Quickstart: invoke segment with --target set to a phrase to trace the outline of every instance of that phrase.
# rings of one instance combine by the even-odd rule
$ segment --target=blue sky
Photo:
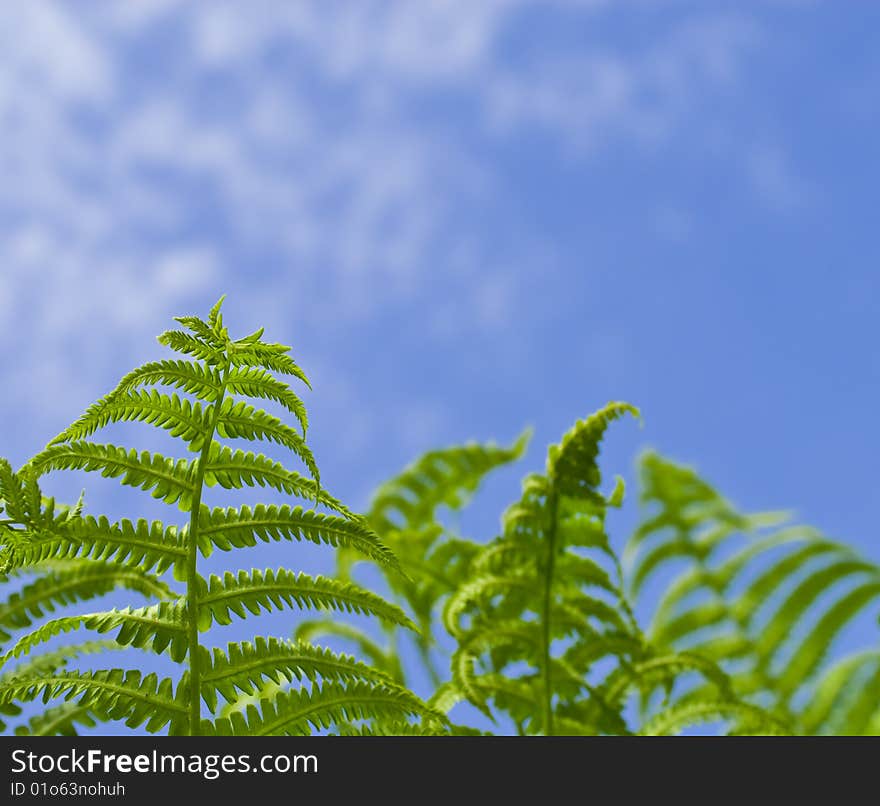
[[[7,424],[0,452],[18,464],[34,453],[127,370],[162,353],[153,338],[179,313],[203,312],[225,292],[227,321],[243,334],[265,324],[269,336],[289,344],[313,381],[311,440],[328,487],[359,508],[375,485],[425,449],[469,439],[510,441],[528,424],[536,431],[526,462],[492,480],[465,523],[487,539],[526,469],[542,465],[545,446],[581,417],[613,398],[640,405],[645,426],[618,426],[606,451],[606,471],[632,477],[634,456],[645,445],[697,466],[744,509],[784,508],[879,560],[874,503],[878,486],[880,278],[877,243],[880,7],[873,3],[548,0],[311,1],[76,3],[34,1],[0,6],[0,336],[4,345],[0,413]],[[89,483],[94,507],[122,511],[141,500]],[[82,485],[80,478],[59,482],[59,493]]]

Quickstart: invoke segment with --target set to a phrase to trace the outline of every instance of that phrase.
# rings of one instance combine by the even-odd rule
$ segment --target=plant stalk
[[[197,570],[199,515],[204,482],[205,468],[214,439],[214,435],[219,412],[225,397],[227,376],[229,368],[228,361],[222,369],[220,392],[211,409],[208,430],[198,461],[194,482],[195,489],[191,509],[187,545],[188,549],[186,583],[188,645],[190,703],[190,728],[189,735],[200,735],[201,719],[200,663],[199,650],[199,576]]]

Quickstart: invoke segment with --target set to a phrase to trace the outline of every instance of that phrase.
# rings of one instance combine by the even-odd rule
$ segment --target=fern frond
[[[135,568],[128,568],[100,562],[78,562],[69,567],[53,570],[9,596],[5,602],[0,602],[0,642],[5,642],[11,637],[8,631],[30,627],[34,621],[59,607],[105,594],[119,587],[134,591],[150,598],[170,598],[175,594],[164,582]]]
[[[771,658],[812,603],[833,584],[838,582],[853,574],[870,573],[874,568],[871,564],[858,560],[845,558],[817,570],[802,580],[787,597],[762,630],[756,642],[756,650],[764,663]]]
[[[0,659],[0,714],[20,715],[18,700],[66,698],[68,703],[19,728],[20,732],[75,734],[77,724],[94,724],[96,720],[125,719],[129,726],[191,734],[200,733],[202,701],[216,708],[219,695],[230,700],[229,721],[255,697],[278,703],[283,723],[277,730],[299,732],[308,720],[373,719],[376,731],[430,710],[382,670],[304,643],[260,638],[208,654],[198,637],[214,623],[229,624],[234,616],[293,606],[375,616],[391,627],[416,628],[403,609],[354,584],[280,569],[201,577],[198,556],[276,540],[303,541],[356,551],[391,573],[400,571],[399,561],[368,524],[321,488],[318,467],[304,439],[308,422],[305,405],[273,372],[308,380],[283,345],[263,342],[263,328],[234,340],[223,323],[222,297],[204,320],[195,315],[175,318],[185,330],[167,330],[158,341],[189,358],[155,361],[126,374],[109,394],[100,399],[18,472],[0,460],[0,574],[38,575],[0,605],[0,641],[13,638],[13,631],[29,629]],[[186,513],[189,522],[182,527],[82,515],[82,500],[70,509],[42,496],[38,480],[46,473],[63,470],[91,471],[143,490]],[[98,646],[143,648],[187,665],[174,694],[172,681],[116,669],[88,674],[64,671],[65,664]],[[199,457],[191,461],[87,441],[99,429],[122,422],[142,422],[182,439]],[[284,505],[211,510],[201,502],[208,486],[230,489],[259,486],[310,500],[336,514],[325,514]],[[108,593],[119,586],[161,601],[150,605],[44,619],[58,608]],[[289,448],[306,465],[308,478],[263,455],[221,445],[223,439],[264,440]],[[82,628],[115,636],[115,642],[88,642],[36,655],[31,651],[48,641]],[[279,687],[295,678],[312,682],[311,703],[293,715],[294,695],[285,695]],[[303,434],[270,414],[234,396],[271,401],[292,414]],[[171,569],[187,591],[179,598],[158,576]]]
[[[690,652],[680,652],[667,655],[656,656],[631,664],[623,665],[603,689],[605,702],[622,704],[628,691],[636,687],[644,691],[650,691],[663,684],[668,689],[677,678],[692,673],[699,674],[715,687],[717,695],[724,699],[731,699],[733,694],[731,679],[715,662],[698,654]]]
[[[316,500],[320,504],[350,518],[353,514],[338,501],[318,486],[314,480],[287,469],[283,465],[260,454],[238,450],[233,451],[227,446],[214,445],[211,449],[205,469],[205,483],[211,486],[218,484],[228,489],[239,489],[245,486],[268,486],[283,492],[303,498]]]
[[[863,728],[880,706],[880,692],[871,690],[871,685],[865,685],[865,679],[880,678],[880,652],[872,649],[850,655],[833,665],[822,677],[814,689],[813,695],[800,717],[800,724],[807,735],[822,733],[841,733],[845,735],[854,735],[862,732],[855,729],[853,717],[840,719],[839,714],[847,712],[861,715]],[[855,697],[856,702],[851,702],[855,694],[860,691],[868,694],[868,702],[858,703],[859,696]]]
[[[695,632],[722,624],[729,618],[730,609],[728,603],[722,600],[709,600],[682,612],[654,625],[651,634],[652,640],[662,646],[675,646]]]
[[[240,367],[261,368],[277,373],[297,377],[311,390],[311,384],[303,370],[286,353],[290,348],[284,345],[239,340],[233,344],[229,356],[232,367]]]
[[[226,398],[219,410],[216,422],[216,431],[219,436],[225,438],[241,438],[251,440],[264,440],[273,442],[289,449],[304,463],[315,480],[319,482],[319,472],[311,451],[306,445],[301,435],[276,417],[243,401],[236,401],[232,398]]]
[[[806,527],[784,526],[764,535],[763,531],[780,523],[778,514],[742,515],[691,469],[679,467],[653,454],[642,459],[643,500],[655,508],[637,531],[628,550],[637,585],[650,572],[663,570],[671,559],[688,563],[666,588],[656,609],[649,637],[656,645],[679,648],[685,646],[730,667],[734,691],[741,700],[775,703],[774,707],[797,723],[801,711],[807,732],[832,729],[823,710],[842,701],[833,682],[837,676],[823,677],[823,667],[831,646],[844,629],[880,598],[880,568],[843,546]],[[865,721],[880,708],[880,685],[873,703],[868,695],[858,706]],[[810,706],[813,696],[824,706]],[[749,729],[747,725],[734,727],[735,732]],[[834,674],[848,679],[844,670]]]
[[[600,444],[609,425],[614,421],[628,414],[638,419],[641,415],[637,408],[627,403],[612,402],[584,420],[579,420],[563,437],[559,444],[551,446],[548,452],[547,465],[547,475],[559,494],[577,498],[581,497],[594,498],[600,479],[597,463]]]
[[[255,546],[258,539],[267,542],[274,540],[305,540],[313,543],[350,548],[384,566],[396,571],[399,567],[397,558],[363,521],[321,514],[299,507],[258,505],[252,509],[246,505],[236,509],[202,508],[199,529],[200,549],[207,557],[211,546],[226,551],[235,548]]]
[[[221,392],[222,384],[218,371],[197,362],[182,360],[160,360],[143,365],[124,376],[110,395],[131,391],[141,386],[156,385],[170,386],[194,395],[199,399],[208,403],[213,402]]]
[[[817,537],[800,548],[785,554],[782,558],[757,575],[733,604],[733,613],[736,617],[745,621],[750,621],[761,606],[772,597],[774,593],[806,565],[813,560],[824,555],[833,555],[840,549],[839,545]],[[764,541],[764,544],[770,546],[770,542]]]
[[[25,492],[23,481],[19,475],[15,473],[9,462],[0,456],[0,500],[9,518],[18,523],[25,523],[29,520],[30,508]]]
[[[866,605],[880,597],[880,581],[874,580],[862,584],[847,593],[827,609],[820,619],[787,662],[784,670],[778,680],[778,689],[783,698],[793,695],[804,682],[810,679],[823,660],[832,642],[847,624],[864,609]]]
[[[223,326],[222,306],[226,296],[224,293],[212,307],[209,312],[208,318],[208,322],[214,331],[225,335],[227,331]]]
[[[218,693],[229,703],[239,698],[239,693],[252,694],[258,691],[266,679],[276,682],[307,679],[312,682],[318,679],[341,682],[364,681],[381,684],[393,684],[392,679],[384,672],[357,661],[351,656],[336,654],[327,649],[305,643],[258,637],[253,642],[229,643],[226,652],[215,647],[211,654],[203,648],[202,696],[212,712],[216,710]]]
[[[165,527],[160,521],[149,522],[142,519],[134,523],[125,519],[113,524],[105,517],[85,516],[56,525],[53,529],[35,536],[15,549],[14,565],[29,566],[55,559],[89,558],[93,560],[113,561],[117,564],[162,573],[174,564],[175,570],[186,561],[187,553],[184,535],[174,526]]]
[[[179,353],[189,355],[198,360],[205,362],[207,366],[212,367],[218,365],[222,360],[223,352],[221,348],[207,344],[197,337],[181,331],[170,330],[161,334],[157,339],[161,345],[162,344]]]
[[[634,617],[624,597],[619,563],[605,532],[606,508],[619,505],[624,491],[621,481],[608,496],[600,493],[601,475],[598,466],[599,445],[610,423],[627,414],[638,416],[638,411],[627,403],[613,403],[577,424],[548,453],[546,476],[533,473],[524,478],[520,499],[506,510],[502,519],[503,534],[469,560],[468,572],[445,602],[442,623],[459,644],[453,655],[453,681],[458,691],[489,716],[494,710],[506,711],[521,731],[555,734],[560,730],[579,734],[600,732],[613,722],[616,730],[626,728],[621,716],[610,706],[591,707],[602,694],[586,679],[593,663],[610,656],[618,663],[629,663],[641,643]],[[525,671],[513,681],[506,677],[507,667],[520,664]],[[567,646],[560,658],[553,644],[562,638]],[[589,647],[603,647],[590,657]]]
[[[201,341],[206,344],[218,350],[223,350],[226,345],[226,339],[225,335],[217,331],[211,324],[204,321],[196,316],[189,315],[174,317],[175,321],[183,325]]]
[[[462,694],[488,717],[492,716],[485,699],[486,690],[481,686],[475,667],[480,656],[487,651],[497,652],[500,647],[505,647],[511,644],[524,647],[531,651],[518,655],[535,662],[540,654],[541,630],[538,624],[515,620],[506,622],[494,621],[489,629],[476,629],[459,638],[458,645],[452,657],[452,680]],[[499,668],[501,664],[496,662],[495,667]]]
[[[880,668],[875,664],[873,668],[868,670],[860,679],[861,685],[853,691],[849,692],[850,696],[844,706],[835,731],[836,735],[876,736],[880,735],[880,680]]]
[[[0,668],[13,658],[30,653],[34,646],[45,642],[58,635],[84,627],[102,634],[118,629],[115,639],[120,646],[149,647],[159,655],[168,647],[172,660],[179,662],[185,658],[188,650],[185,605],[179,602],[161,602],[145,608],[129,608],[63,617],[45,622],[35,630],[22,636],[8,652],[0,658]]]
[[[87,672],[62,672],[37,677],[15,678],[0,683],[0,703],[34,700],[40,696],[44,702],[63,695],[68,701],[80,695],[79,704],[87,705],[112,719],[124,719],[128,727],[137,727],[145,723],[147,732],[154,733],[170,723],[173,731],[187,719],[186,690],[183,679],[175,692],[170,678],[159,680],[156,674],[142,675],[140,671],[115,669],[107,671]]]
[[[335,724],[371,719],[381,723],[389,721],[400,722],[414,716],[442,717],[405,689],[359,682],[346,686],[331,682],[313,688],[279,692],[273,700],[262,700],[259,709],[250,705],[245,714],[233,713],[230,717],[203,722],[203,732],[207,735],[310,735],[316,730],[327,730]]]
[[[467,631],[461,624],[461,618],[472,604],[484,601],[497,595],[515,591],[528,595],[535,595],[540,591],[535,581],[526,577],[512,576],[484,576],[470,581],[461,587],[451,596],[447,599],[443,612],[443,623],[446,629],[454,636],[460,638]]]
[[[292,413],[300,424],[304,438],[308,428],[308,416],[302,400],[285,384],[278,381],[264,369],[257,367],[236,367],[229,372],[226,378],[226,388],[232,393],[254,398],[266,399],[276,402]]]
[[[578,671],[584,678],[598,660],[609,657],[620,660],[624,665],[628,666],[641,659],[647,654],[647,649],[641,637],[627,632],[616,633],[611,632],[593,634],[589,639],[574,643],[566,649],[562,656],[563,661],[571,668]]]
[[[169,504],[177,503],[181,509],[187,510],[191,503],[195,490],[192,479],[190,463],[183,459],[175,460],[145,451],[140,452],[110,445],[81,441],[55,445],[46,449],[31,460],[28,465],[41,475],[52,470],[76,470],[99,471],[104,477],[121,478],[121,483],[151,492],[152,496]]]
[[[585,588],[595,588],[616,595],[619,589],[617,585],[612,579],[608,571],[597,562],[589,558],[574,554],[570,552],[566,552],[557,559],[557,567],[559,574]]]
[[[253,614],[296,605],[300,608],[326,609],[344,612],[374,615],[387,622],[416,630],[415,626],[401,609],[378,596],[353,584],[322,576],[312,577],[283,569],[240,571],[237,576],[227,571],[222,578],[212,575],[206,583],[203,579],[199,596],[201,630],[207,629],[212,621],[224,625],[232,623],[232,613],[245,619],[247,610]]]
[[[98,430],[112,423],[123,422],[144,422],[168,430],[172,437],[178,437],[187,443],[190,451],[199,451],[207,435],[208,425],[206,414],[199,402],[194,404],[185,398],[180,398],[177,394],[169,395],[153,390],[114,392],[92,405],[85,414],[48,444],[52,446],[60,443],[83,440]]]

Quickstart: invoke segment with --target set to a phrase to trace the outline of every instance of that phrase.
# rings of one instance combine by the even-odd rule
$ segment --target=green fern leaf
[[[267,542],[273,540],[305,540],[313,543],[350,548],[386,567],[398,571],[399,564],[395,556],[364,522],[319,513],[299,507],[258,505],[252,509],[246,506],[235,509],[202,509],[199,529],[200,549],[205,556],[209,555],[212,546],[226,552],[230,549],[256,545],[257,539]]]
[[[833,640],[850,621],[864,609],[866,605],[880,596],[880,580],[873,580],[862,584],[847,593],[828,608],[788,661],[785,668],[778,681],[778,689],[783,698],[791,696],[816,670],[824,658]]]
[[[659,645],[664,646],[677,646],[681,640],[690,636],[695,632],[724,623],[730,616],[728,603],[720,600],[709,600],[679,614],[671,617],[663,623],[654,626],[650,633],[651,639]]]
[[[235,402],[232,398],[226,398],[219,410],[216,422],[216,430],[218,435],[225,438],[242,438],[250,440],[267,440],[278,444],[291,450],[305,464],[315,481],[319,482],[319,472],[311,451],[306,445],[301,435],[277,418],[242,401]]]
[[[476,662],[484,652],[511,644],[522,646],[529,650],[525,657],[535,662],[540,655],[541,633],[539,625],[520,621],[493,621],[488,629],[476,629],[459,638],[458,645],[452,657],[452,668],[453,682],[472,704],[481,710],[488,718],[492,716],[485,699],[485,689],[481,688],[475,669]]]
[[[880,670],[880,654],[875,649],[851,654],[835,664],[822,676],[800,718],[804,732],[809,735],[836,731],[835,718],[845,704],[847,692],[866,691],[870,688],[861,684],[866,672],[872,677]],[[856,713],[871,714],[877,709],[880,702],[880,692],[870,702],[857,709]],[[853,735],[851,724],[845,735]]]
[[[0,520],[0,573],[37,575],[0,606],[0,640],[13,638],[13,631],[29,629],[0,660],[0,714],[20,716],[19,700],[66,698],[66,703],[16,728],[21,733],[75,733],[77,725],[124,718],[128,725],[178,734],[200,733],[202,701],[215,708],[219,696],[230,699],[228,720],[240,720],[254,697],[279,703],[287,729],[299,732],[315,712],[317,720],[370,719],[377,733],[429,709],[382,670],[307,644],[262,638],[210,655],[200,645],[199,634],[215,623],[229,624],[233,617],[293,606],[376,616],[392,627],[416,628],[401,608],[356,585],[281,569],[204,577],[197,573],[200,555],[277,540],[306,541],[359,552],[389,572],[399,572],[399,561],[366,522],[321,488],[318,467],[304,439],[308,424],[304,402],[271,372],[307,379],[283,345],[264,342],[262,328],[234,341],[222,321],[222,297],[204,320],[196,316],[176,317],[185,330],[167,331],[158,341],[189,358],[150,362],[129,374],[17,473],[0,461],[0,506],[7,516]],[[83,516],[82,501],[66,508],[41,495],[39,480],[43,474],[63,470],[89,470],[145,491],[187,514],[186,526]],[[177,684],[116,669],[88,674],[64,670],[65,664],[108,642],[93,641],[33,654],[39,644],[83,628],[116,636],[112,646],[145,649],[188,665]],[[123,422],[142,422],[181,438],[199,457],[190,461],[86,441],[99,428]],[[286,505],[211,509],[201,503],[207,486],[231,489],[260,486],[313,501],[336,514],[325,514]],[[125,608],[44,620],[55,609],[107,593],[119,586],[163,601],[141,608]],[[290,471],[266,456],[221,445],[220,439],[265,440],[288,448],[304,462],[311,478]],[[279,687],[296,679],[312,681],[312,706],[295,715],[282,705],[296,702]],[[239,399],[235,395],[270,401],[291,413],[303,432]],[[158,576],[171,569],[187,591],[179,597]],[[400,573],[397,584],[411,583]]]
[[[866,669],[867,673],[860,676],[860,685],[853,690],[848,692],[849,696],[843,705],[842,712],[836,726],[835,734],[846,736],[880,736],[880,665],[875,663],[872,668]]]
[[[211,449],[205,469],[205,483],[211,486],[218,484],[228,489],[239,489],[245,486],[268,486],[289,494],[315,500],[320,504],[348,517],[352,516],[349,510],[325,491],[320,489],[314,480],[303,476],[264,456],[240,450],[233,451],[227,446],[214,445]]]
[[[158,341],[176,352],[191,356],[199,361],[203,361],[210,367],[216,366],[221,363],[223,356],[222,348],[207,344],[197,337],[181,331],[169,330],[159,336]]]
[[[174,316],[175,321],[183,325],[202,342],[218,350],[223,350],[227,339],[224,334],[220,333],[215,327],[196,316]]]
[[[303,401],[284,384],[278,381],[264,369],[257,367],[237,368],[230,371],[226,379],[226,388],[232,393],[254,398],[266,399],[276,402],[292,413],[300,424],[304,438],[308,428],[308,417]]]
[[[45,622],[35,630],[22,636],[16,643],[0,660],[1,667],[11,659],[30,653],[34,646],[45,642],[58,635],[84,627],[102,634],[118,629],[115,640],[120,646],[149,647],[159,655],[167,648],[173,661],[180,662],[186,657],[188,647],[187,640],[185,606],[179,602],[162,602],[145,608],[129,608],[63,617]]]
[[[52,529],[35,536],[25,544],[17,547],[13,565],[29,566],[55,559],[90,558],[94,560],[113,561],[118,564],[162,573],[174,564],[176,570],[186,561],[187,552],[183,537],[175,526],[165,527],[159,520],[150,523],[142,519],[134,523],[128,520],[112,523],[105,517],[86,516],[58,524]]]
[[[547,474],[559,494],[574,497],[592,498],[601,480],[599,474],[597,462],[600,443],[610,423],[628,414],[640,419],[640,411],[630,404],[613,401],[586,419],[578,421],[563,437],[560,443],[551,447],[548,453],[547,466]]]
[[[115,669],[107,671],[87,672],[61,672],[43,676],[11,679],[0,683],[0,702],[5,703],[15,700],[28,701],[41,697],[45,702],[62,695],[68,700],[80,695],[78,703],[89,706],[111,719],[124,719],[128,727],[137,727],[145,723],[147,731],[153,733],[171,723],[173,732],[187,717],[185,680],[181,681],[175,694],[172,681],[168,678],[161,680],[153,673],[143,677],[140,671]]]
[[[198,598],[200,607],[201,629],[206,630],[212,621],[222,625],[232,623],[232,613],[244,619],[248,610],[253,614],[296,605],[301,608],[337,610],[343,612],[375,615],[385,621],[415,630],[415,626],[401,609],[378,596],[355,585],[330,578],[296,574],[283,568],[276,571],[240,571],[237,576],[227,571],[222,578],[212,575],[206,583],[203,579]]]
[[[110,395],[131,391],[145,385],[161,385],[170,386],[194,395],[201,400],[211,404],[218,397],[222,389],[222,383],[218,371],[193,361],[179,360],[160,360],[143,365],[124,376]]]
[[[51,571],[27,585],[0,604],[0,642],[5,642],[11,637],[8,631],[30,627],[34,621],[59,607],[105,594],[119,587],[134,591],[150,598],[169,598],[174,595],[172,590],[162,581],[135,568],[127,568],[99,562],[82,562]]]
[[[445,627],[453,636],[460,638],[467,632],[461,623],[461,619],[471,605],[511,591],[519,591],[527,595],[534,595],[538,593],[539,589],[534,581],[526,577],[510,576],[505,577],[497,576],[485,576],[470,581],[458,589],[446,602],[443,613],[443,623]]]
[[[277,373],[296,377],[311,389],[311,384],[303,370],[287,355],[283,354],[291,348],[284,345],[247,342],[240,341],[233,344],[229,356],[232,367],[257,367]]]
[[[733,694],[730,678],[716,663],[698,654],[689,652],[679,652],[674,654],[657,656],[629,665],[620,667],[619,673],[607,685],[604,692],[605,701],[611,703],[622,703],[627,692],[634,687],[649,691],[660,685],[670,684],[680,677],[690,673],[697,673],[713,685],[722,698],[729,699]]]
[[[193,485],[190,463],[183,459],[175,461],[147,451],[139,452],[111,445],[96,444],[83,441],[54,445],[33,458],[29,464],[40,475],[52,470],[77,470],[100,471],[104,477],[121,478],[121,483],[151,492],[152,496],[169,504],[178,503],[181,510],[187,510],[191,504],[195,489]]]
[[[413,716],[442,717],[413,695],[401,688],[360,682],[345,686],[332,682],[311,688],[278,693],[274,700],[263,700],[259,709],[251,705],[244,714],[234,713],[228,718],[203,722],[203,732],[207,735],[310,735],[316,730],[327,730],[335,724],[367,719],[404,721]]]
[[[26,523],[29,519],[29,505],[25,495],[24,484],[19,475],[15,473],[11,465],[6,459],[0,458],[0,501],[3,505],[9,518],[18,523]]]
[[[733,613],[744,620],[750,620],[764,602],[770,599],[776,590],[785,584],[798,571],[809,562],[823,555],[834,554],[840,547],[832,542],[819,539],[811,541],[806,545],[796,551],[787,554],[754,579],[748,587],[735,603]]]
[[[203,658],[202,695],[211,711],[216,711],[218,694],[230,703],[238,699],[239,693],[252,694],[258,691],[267,677],[274,682],[308,679],[313,682],[319,677],[323,680],[340,682],[363,681],[381,684],[393,684],[392,679],[383,672],[359,662],[350,656],[335,654],[329,650],[302,642],[283,641],[278,639],[257,637],[254,642],[230,643],[225,653],[216,647],[211,655],[202,647]]]
[[[756,644],[756,650],[763,663],[768,662],[791,632],[797,622],[805,613],[808,607],[831,585],[853,574],[869,573],[875,568],[870,564],[859,560],[846,558],[823,567],[803,579],[787,597],[762,630]]]
[[[192,404],[188,399],[162,393],[154,390],[115,392],[92,405],[83,416],[50,442],[50,446],[66,442],[82,440],[111,423],[124,422],[144,422],[168,430],[172,436],[185,440],[190,451],[200,451],[208,430],[207,416],[199,403]]]

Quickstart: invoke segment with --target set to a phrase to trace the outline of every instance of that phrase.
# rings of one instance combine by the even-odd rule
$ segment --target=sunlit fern
[[[395,573],[399,562],[368,525],[320,487],[317,464],[304,439],[308,420],[301,400],[276,374],[307,380],[284,346],[262,341],[262,330],[233,341],[223,323],[219,301],[205,321],[191,315],[177,319],[186,329],[161,334],[159,341],[185,358],[152,362],[136,369],[15,474],[7,463],[0,464],[0,496],[6,513],[0,531],[0,560],[4,574],[37,573],[32,582],[0,604],[0,628],[6,632],[38,626],[8,647],[0,660],[0,710],[14,716],[21,701],[64,699],[19,730],[70,733],[76,721],[117,720],[155,732],[167,727],[172,734],[302,734],[342,724],[401,725],[424,716],[437,725],[436,714],[384,671],[303,641],[259,638],[209,650],[199,636],[210,628],[256,613],[292,607],[367,614],[406,628],[415,627],[401,608],[352,583],[280,569],[242,571],[204,578],[198,572],[198,557],[272,541],[295,540],[351,549]],[[187,520],[183,525],[127,520],[115,521],[57,507],[40,493],[39,478],[46,473],[65,470],[96,471],[178,507]],[[39,655],[34,651],[50,638],[82,628],[113,635],[115,645],[166,654],[185,667],[176,680],[130,670],[76,671],[65,665],[79,653],[96,647],[88,642]],[[88,441],[94,431],[122,420],[150,423],[182,441],[194,458],[179,459]],[[327,513],[296,506],[261,505],[210,509],[201,499],[206,486],[237,489],[258,485],[319,504]],[[154,604],[44,619],[57,605],[86,600],[120,586],[148,595]],[[263,440],[289,449],[306,466],[305,476],[261,454],[230,448],[221,439]],[[299,687],[277,686],[271,695],[224,715],[219,703],[267,691],[262,685],[266,681],[303,681]],[[297,429],[234,395],[274,401],[289,412],[299,425]],[[161,577],[169,569],[186,590],[176,594]],[[161,390],[172,386],[184,395]]]
[[[726,674],[715,663],[691,652],[659,651],[642,634],[626,597],[620,564],[606,532],[605,517],[608,507],[620,505],[624,493],[621,480],[609,494],[602,494],[598,457],[600,443],[611,421],[639,413],[629,404],[613,403],[573,427],[548,453],[545,474],[532,473],[525,479],[521,498],[504,514],[502,535],[478,551],[469,564],[469,576],[445,602],[444,622],[459,644],[452,661],[452,681],[441,688],[432,702],[443,711],[464,698],[493,718],[505,713],[520,734],[588,734],[671,733],[693,723],[722,721],[754,733],[786,733],[786,723],[735,696]],[[668,695],[657,707],[634,719],[628,707],[633,693],[651,690],[661,685]],[[674,695],[677,681],[702,680],[700,698],[683,700]]]
[[[135,566],[121,566],[99,560],[66,559],[45,561],[37,566],[26,566],[9,569],[0,578],[5,595],[0,600],[0,656],[5,653],[16,632],[33,626],[35,622],[63,607],[103,595],[117,588],[122,588],[149,598],[170,598],[173,593],[165,582]],[[6,516],[0,522],[0,545],[9,546],[28,539],[31,533],[56,522],[78,518],[82,510],[82,497],[74,507],[60,506],[52,499],[42,496],[37,482],[31,474],[17,474],[5,459],[0,458],[0,512]],[[78,659],[119,647],[114,641],[92,640],[63,645],[48,652],[25,657],[0,672],[0,686],[16,677],[53,673],[63,669]],[[87,703],[63,702],[17,725],[16,733],[32,735],[76,734],[78,724],[94,728],[96,719]],[[0,704],[0,714],[8,718],[19,716],[23,709],[12,699]],[[8,727],[0,718],[0,733]]]
[[[743,515],[692,470],[648,452],[639,462],[645,518],[627,545],[626,557],[632,594],[645,596],[653,581],[663,583],[647,636],[658,646],[690,650],[725,667],[737,695],[774,711],[800,734],[826,733],[845,734],[880,733],[880,650],[877,643],[835,661],[828,656],[834,644],[854,620],[870,616],[873,625],[880,610],[880,568],[846,546],[828,539],[813,529],[790,524],[781,515]]]

